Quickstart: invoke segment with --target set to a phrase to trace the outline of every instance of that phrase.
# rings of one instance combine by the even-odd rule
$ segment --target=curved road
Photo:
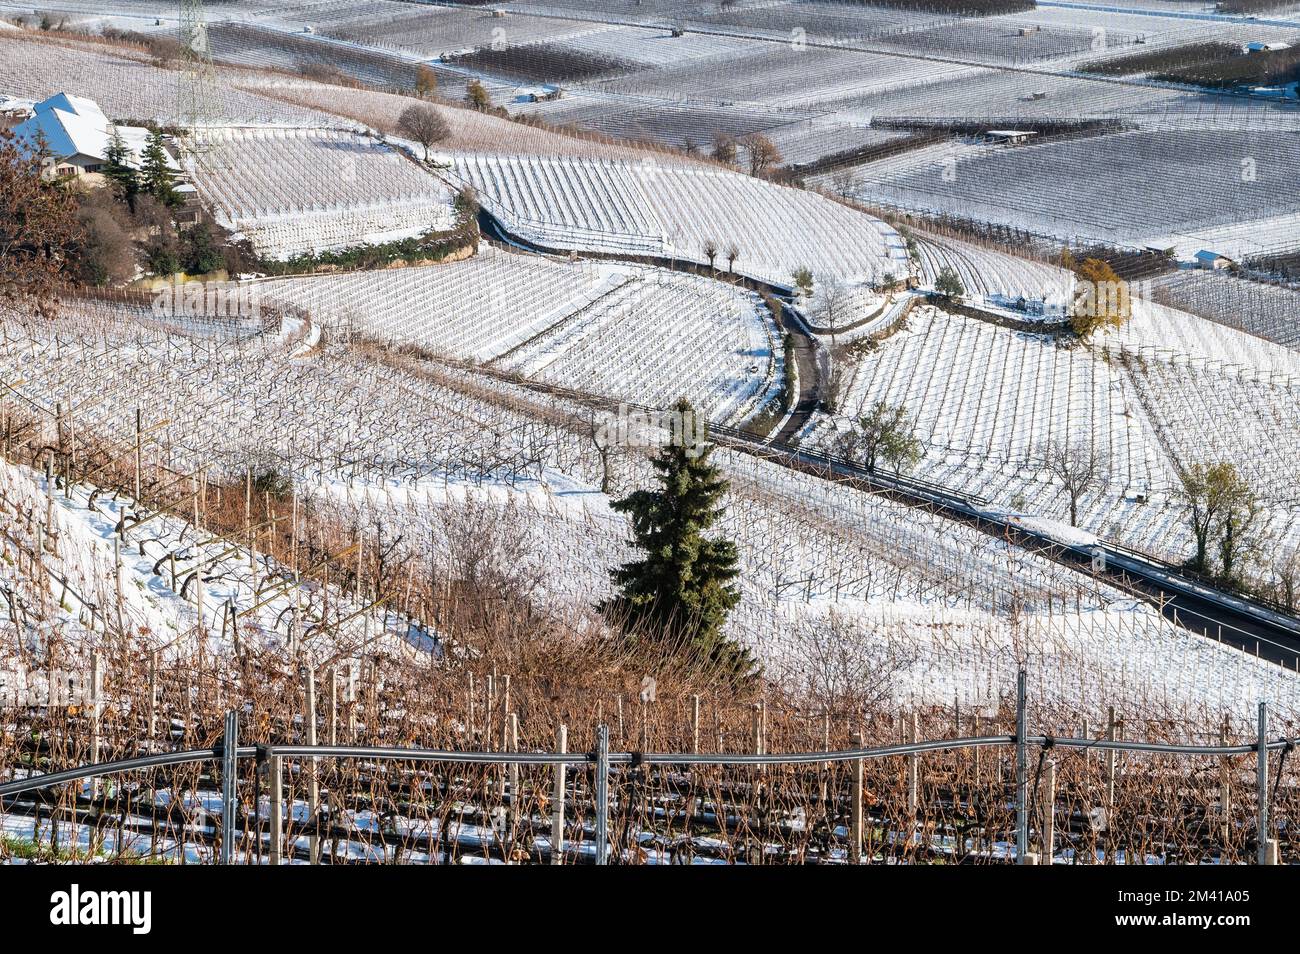
[[[799,394],[772,439],[782,443],[792,443],[810,419],[822,400],[822,387],[827,375],[825,355],[820,345],[798,316],[789,309],[791,294],[789,290],[731,273],[726,279],[770,295],[783,306],[774,317],[779,328],[793,336]],[[509,233],[501,222],[487,210],[480,208],[479,221],[480,233],[491,242],[535,254],[564,256],[568,251],[542,247]],[[655,258],[653,262],[656,266],[696,275],[707,274],[711,271],[702,266],[680,260]],[[626,254],[581,251],[580,256],[620,261],[632,260]]]
[[[796,353],[799,364],[800,396],[795,409],[775,436],[764,438],[738,429],[710,424],[710,432],[717,443],[765,457],[780,465],[855,484],[870,492],[883,493],[1010,540],[1072,568],[1086,570],[1122,590],[1156,605],[1166,617],[1183,628],[1300,672],[1300,620],[1257,601],[1231,594],[1156,558],[1100,539],[1095,546],[1084,546],[1055,538],[992,509],[989,502],[914,478],[869,472],[854,463],[796,447],[792,439],[817,406],[822,375],[815,341],[797,319],[788,319],[788,312],[780,319],[783,327],[796,336]],[[485,237],[531,253],[556,254],[514,237],[489,213],[481,212],[480,225]],[[515,381],[530,388],[605,407],[634,406],[630,401],[615,402],[587,393],[533,382]],[[656,264],[691,271],[682,262]],[[766,288],[786,300],[785,290]]]

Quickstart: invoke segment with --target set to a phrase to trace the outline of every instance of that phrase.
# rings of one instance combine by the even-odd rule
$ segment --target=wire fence
[[[1255,860],[1260,864],[1281,864],[1279,840],[1270,836],[1269,753],[1291,753],[1298,740],[1287,737],[1267,739],[1267,707],[1260,703],[1254,744],[1180,744],[1116,739],[1113,734],[1101,739],[1031,735],[1027,728],[1026,677],[1022,670],[1018,679],[1014,734],[921,740],[835,750],[767,753],[611,751],[609,726],[597,726],[593,751],[567,752],[567,730],[560,726],[557,751],[476,751],[355,745],[281,744],[239,745],[239,713],[227,711],[221,743],[214,746],[82,765],[0,783],[0,818],[14,809],[19,797],[70,784],[97,786],[97,780],[122,774],[205,763],[219,765],[220,804],[219,827],[214,827],[215,857],[221,864],[261,862],[264,845],[270,864],[281,864],[293,856],[293,838],[286,839],[285,823],[305,808],[309,862],[321,862],[320,839],[329,836],[329,824],[322,824],[319,782],[314,769],[320,760],[349,760],[358,765],[391,762],[481,766],[501,770],[501,793],[519,821],[520,770],[550,769],[549,830],[544,855],[553,865],[569,859],[603,865],[628,860],[622,845],[636,843],[637,837],[611,837],[612,813],[630,811],[630,799],[610,794],[616,769],[645,771],[655,766],[662,774],[705,765],[749,769],[749,785],[759,790],[765,771],[779,767],[839,765],[849,769],[848,822],[841,861],[861,864],[866,834],[864,767],[868,761],[902,757],[909,761],[909,806],[915,815],[921,755],[1007,748],[1014,750],[1014,846],[1003,859],[1018,864],[1053,863],[1056,822],[1054,764],[1049,762],[1044,792],[1043,757],[1053,749],[1221,758],[1254,756]],[[579,794],[565,776],[575,766],[591,773],[589,794],[591,845],[584,844],[587,827],[580,821],[576,828],[579,852],[566,842],[575,820],[566,818],[566,805]],[[241,763],[255,762],[256,791],[251,826],[245,813],[242,831],[238,785]],[[305,806],[285,802],[286,775],[312,767]],[[1108,763],[1105,804],[1114,806],[1115,762]],[[263,836],[261,779],[268,779],[266,840]],[[1030,781],[1030,750],[1038,752],[1038,769]],[[1227,818],[1227,775],[1221,789],[1223,816]],[[620,828],[645,824],[644,814],[639,820],[623,819]],[[503,851],[506,862],[523,857],[516,850]],[[494,836],[504,838],[505,825],[493,825]],[[1283,766],[1279,763],[1275,785],[1281,781]]]

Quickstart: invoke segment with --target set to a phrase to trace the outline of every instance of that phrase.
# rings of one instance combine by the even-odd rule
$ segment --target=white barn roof
[[[48,150],[55,158],[66,159],[80,156],[91,160],[103,162],[115,127],[129,152],[128,163],[138,165],[150,131],[141,127],[114,126],[93,100],[61,93],[35,105],[33,115],[13,129],[16,137],[34,147],[38,136],[43,136]]]

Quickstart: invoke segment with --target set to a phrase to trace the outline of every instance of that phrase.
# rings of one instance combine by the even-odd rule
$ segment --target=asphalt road
[[[800,449],[789,441],[815,409],[821,376],[812,339],[791,320],[787,327],[796,337],[796,356],[799,361],[800,397],[795,410],[776,436],[766,439],[732,428],[711,426],[710,431],[716,441],[761,455],[787,467],[814,472],[855,483],[865,490],[885,493],[907,502],[919,505],[1001,537],[1009,537],[1025,547],[1075,569],[1085,569],[1121,589],[1156,606],[1177,626],[1300,671],[1300,619],[1277,611],[1258,602],[1226,592],[1157,559],[1104,541],[1087,548],[1066,543],[989,510],[985,503],[923,481],[880,473],[871,474],[857,465]],[[542,251],[509,235],[493,217],[485,213],[480,217],[485,236],[529,251]],[[593,395],[572,391],[572,396],[588,403],[611,403]],[[567,390],[548,386],[543,389],[553,393]]]

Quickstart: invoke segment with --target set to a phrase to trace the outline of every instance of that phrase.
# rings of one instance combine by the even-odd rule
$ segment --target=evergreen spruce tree
[[[137,172],[129,163],[130,153],[118,130],[114,126],[105,154],[105,161],[100,170],[103,175],[113,183],[118,190],[121,197],[129,203],[133,202],[140,189],[140,184]]]
[[[141,173],[141,187],[168,206],[177,204],[179,197],[174,189],[175,175],[169,164],[161,133],[156,131],[151,133],[142,154]]]
[[[731,540],[705,536],[723,513],[720,502],[728,484],[710,459],[713,448],[700,441],[692,444],[694,411],[684,398],[673,409],[687,425],[679,428],[680,439],[667,444],[652,462],[661,488],[635,491],[612,505],[615,510],[630,515],[634,544],[645,556],[611,572],[619,594],[600,608],[625,626],[633,637],[680,639],[688,652],[730,674],[749,676],[756,666],[748,651],[721,636],[721,629],[730,610],[738,604],[741,595],[732,582],[738,575],[736,546]]]

